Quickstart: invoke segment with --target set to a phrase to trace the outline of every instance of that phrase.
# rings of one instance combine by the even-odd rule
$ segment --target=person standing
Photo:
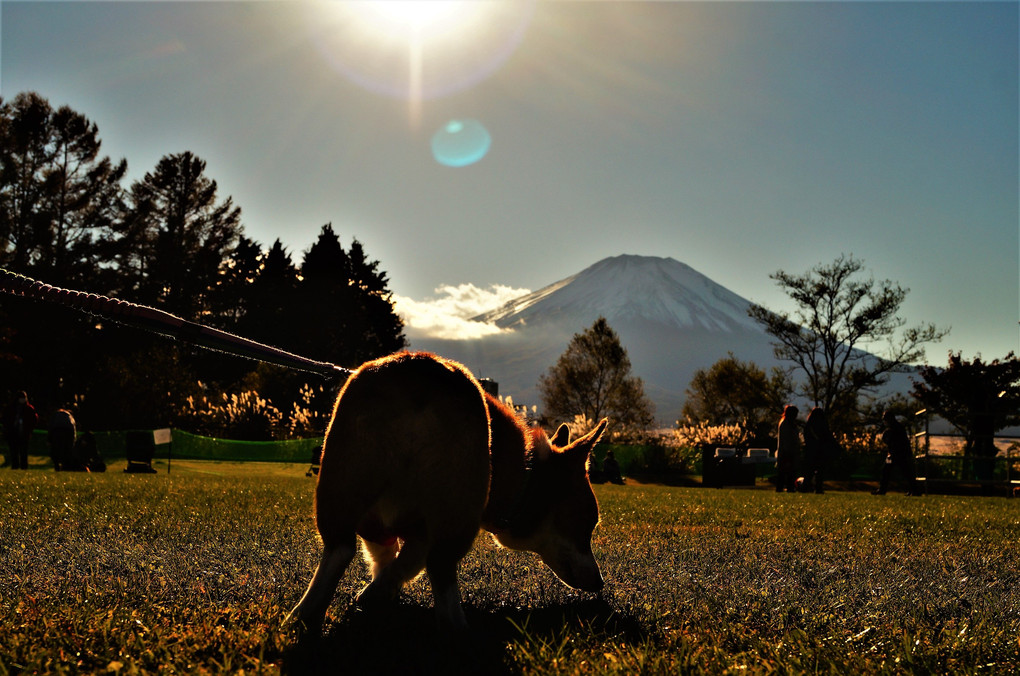
[[[28,451],[29,441],[38,420],[37,414],[34,408],[28,401],[27,392],[21,391],[16,394],[16,399],[5,408],[3,418],[4,433],[9,447],[9,461],[12,469],[28,469]]]
[[[837,446],[835,439],[830,429],[823,408],[815,406],[809,413],[803,429],[805,462],[806,466],[805,489],[809,490],[813,485],[814,492],[820,494],[824,492],[824,479],[825,469]]]
[[[883,442],[886,447],[886,455],[879,488],[872,493],[883,496],[887,491],[893,468],[907,481],[909,487],[906,495],[920,495],[917,484],[914,465],[914,459],[909,438],[903,424],[899,422],[891,411],[884,411],[883,418],[885,428],[881,436]]]
[[[777,472],[776,492],[786,491],[791,492],[796,492],[796,473],[799,460],[801,446],[797,418],[799,411],[797,407],[792,405],[786,405],[778,427],[778,436],[776,456],[777,460],[776,468]]]

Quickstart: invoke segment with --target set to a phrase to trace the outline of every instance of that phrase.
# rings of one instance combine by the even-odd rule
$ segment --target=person
[[[898,421],[893,413],[888,410],[883,413],[884,428],[881,437],[886,449],[885,462],[881,476],[879,488],[872,492],[877,495],[883,495],[887,492],[893,468],[908,482],[907,495],[919,495],[914,466],[914,459],[909,438],[903,424]]]
[[[815,493],[824,493],[824,472],[829,460],[836,450],[837,446],[836,441],[829,427],[824,410],[816,405],[809,413],[803,429],[805,463],[806,467],[805,484],[805,490],[809,490],[813,487]]]
[[[9,447],[9,461],[12,469],[28,469],[28,449],[30,438],[38,420],[38,416],[33,406],[29,403],[27,393],[20,390],[16,395],[16,399],[5,408],[3,418],[4,433]]]
[[[71,462],[71,453],[75,442],[76,432],[76,423],[71,411],[66,408],[57,408],[50,417],[48,427],[48,440],[52,462],[56,471],[67,470]]]
[[[106,465],[99,453],[95,435],[90,431],[85,431],[75,440],[71,458],[70,466],[66,468],[72,471],[106,472]]]
[[[791,405],[786,405],[778,427],[778,435],[776,456],[777,462],[776,491],[781,492],[785,490],[789,492],[796,492],[796,474],[801,445],[797,421],[798,407]]]
[[[621,472],[620,466],[612,450],[608,450],[603,463],[603,471],[604,479],[609,482],[620,484],[624,483]]]

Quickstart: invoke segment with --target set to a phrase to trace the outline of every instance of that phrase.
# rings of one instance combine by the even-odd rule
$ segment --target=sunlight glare
[[[481,3],[458,0],[388,0],[380,2],[370,2],[356,3],[361,9],[365,30],[379,31],[383,35],[391,34],[394,29],[405,31],[409,35],[424,37],[454,31],[469,22],[471,15],[485,6]]]
[[[507,60],[521,42],[534,10],[535,0],[331,0],[305,4],[308,30],[319,51],[337,71],[360,86],[378,93],[409,100],[413,112],[422,101],[449,95],[474,85],[491,75]]]

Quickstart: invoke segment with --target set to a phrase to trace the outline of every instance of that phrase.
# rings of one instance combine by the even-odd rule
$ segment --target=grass
[[[127,475],[115,464],[106,475],[0,470],[0,673],[66,672],[291,673],[317,672],[594,674],[675,673],[1020,673],[1020,502],[1001,498],[873,496],[865,493],[779,494],[770,491],[597,485],[603,516],[594,544],[608,584],[600,598],[568,590],[532,555],[497,550],[485,536],[461,565],[461,586],[471,631],[452,637],[434,624],[427,581],[410,584],[398,607],[380,617],[353,611],[351,597],[365,582],[364,566],[355,564],[341,583],[322,638],[298,643],[279,626],[309,580],[319,552],[310,511],[314,482],[303,475],[307,466],[174,461],[171,475]]]

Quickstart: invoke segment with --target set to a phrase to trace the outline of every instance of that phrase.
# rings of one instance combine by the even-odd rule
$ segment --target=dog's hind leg
[[[333,598],[338,584],[356,551],[355,537],[352,532],[350,538],[339,544],[326,543],[320,562],[304,595],[288,617],[286,623],[295,622],[298,631],[320,632],[326,612]]]
[[[374,578],[357,596],[357,605],[363,608],[371,608],[387,604],[395,601],[403,584],[413,579],[420,574],[425,567],[429,544],[423,539],[414,538],[403,542],[395,558],[385,566],[379,568],[377,573],[373,567]]]
[[[436,543],[429,553],[426,568],[433,594],[435,610],[439,620],[457,628],[467,628],[467,623],[462,607],[457,575],[459,562],[471,547],[474,540],[474,533],[469,537],[453,538]]]

